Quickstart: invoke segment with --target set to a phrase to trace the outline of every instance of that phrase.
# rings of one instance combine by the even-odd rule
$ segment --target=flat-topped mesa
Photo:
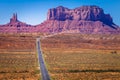
[[[47,20],[58,20],[63,21],[67,19],[70,19],[71,16],[68,14],[66,13],[71,9],[66,8],[62,6],[58,6],[57,8],[49,9],[47,16]]]
[[[112,17],[108,14],[105,14],[102,8],[101,8],[97,6],[84,6],[73,9],[70,9],[60,6],[56,8],[54,8],[49,10],[47,16],[47,20],[57,20],[61,21],[70,20],[76,20],[81,21],[79,20],[92,21],[100,21],[108,25],[112,25],[113,23]]]
[[[14,13],[11,19],[10,18],[10,23],[14,23],[18,22],[17,16],[18,15]]]

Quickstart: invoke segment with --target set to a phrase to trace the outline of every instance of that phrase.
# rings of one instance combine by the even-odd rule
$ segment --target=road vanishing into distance
[[[45,65],[45,63],[43,59],[42,52],[40,46],[40,38],[37,38],[36,41],[37,50],[38,54],[38,58],[40,66],[40,68],[42,76],[42,80],[50,80],[50,77],[48,73],[47,69]]]

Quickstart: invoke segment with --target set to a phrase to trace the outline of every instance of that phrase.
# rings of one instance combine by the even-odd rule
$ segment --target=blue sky
[[[47,13],[48,9],[56,7],[61,5],[62,6],[67,7],[71,9],[82,6],[83,5],[95,5],[99,6],[104,9],[105,14],[106,13],[109,13],[112,17],[114,21],[114,23],[115,23],[120,26],[120,0],[0,0],[0,24],[4,24],[9,22],[9,20],[11,17],[13,13],[17,13],[18,15],[18,19],[23,22],[25,22],[29,24],[35,25],[39,24],[44,21],[45,21],[47,17]]]

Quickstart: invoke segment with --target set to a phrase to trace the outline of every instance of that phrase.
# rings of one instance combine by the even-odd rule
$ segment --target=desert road
[[[40,66],[40,68],[42,76],[42,80],[50,80],[50,77],[47,70],[43,59],[42,52],[40,46],[40,38],[37,38],[36,40],[37,50],[38,54],[38,58]]]

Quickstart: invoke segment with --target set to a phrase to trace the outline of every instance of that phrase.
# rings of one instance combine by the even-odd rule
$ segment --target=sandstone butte
[[[53,8],[48,10],[47,16],[47,20],[46,20],[42,23],[38,25],[33,26],[20,21],[17,18],[17,14],[13,14],[13,17],[11,18],[9,23],[2,25],[0,25],[0,33],[58,33],[62,32],[63,33],[77,33],[94,34],[120,34],[120,27],[114,23],[112,17],[111,18],[110,14],[105,14],[102,8],[101,8],[97,6],[83,6],[73,9],[69,9],[65,7],[61,6],[57,6],[59,7]]]

